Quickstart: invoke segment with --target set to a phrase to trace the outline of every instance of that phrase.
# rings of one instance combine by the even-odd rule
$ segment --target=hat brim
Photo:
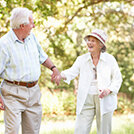
[[[100,37],[95,34],[92,34],[92,33],[84,37],[84,41],[85,40],[89,37],[92,36],[96,38],[106,47],[105,43]]]

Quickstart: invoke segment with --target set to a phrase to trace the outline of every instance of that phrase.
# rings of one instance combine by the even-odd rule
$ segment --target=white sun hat
[[[85,36],[84,40],[86,41],[88,37],[92,36],[96,38],[100,41],[101,41],[102,44],[106,47],[105,43],[106,43],[107,38],[108,38],[106,33],[104,31],[100,29],[96,29],[92,31],[89,35]]]

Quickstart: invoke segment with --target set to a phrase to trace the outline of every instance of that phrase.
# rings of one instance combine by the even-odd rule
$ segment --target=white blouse
[[[101,53],[99,61],[97,65],[97,89],[102,89],[100,90],[108,89],[112,91],[112,93],[102,99],[100,99],[101,110],[101,114],[102,114],[113,111],[117,108],[117,94],[121,85],[122,81],[120,70],[116,61],[114,57],[111,55],[105,52],[106,53]],[[88,93],[90,92],[90,89],[92,89],[92,81],[94,77],[94,73],[92,60],[90,52],[87,53],[78,57],[74,63],[71,68],[68,69],[61,72],[62,75],[66,75],[65,76],[67,79],[64,81],[69,84],[71,80],[78,76],[79,74],[79,81],[77,99],[77,107],[76,112],[78,115],[81,111]]]

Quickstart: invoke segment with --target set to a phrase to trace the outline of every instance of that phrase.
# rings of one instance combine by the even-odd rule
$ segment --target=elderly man
[[[5,35],[0,39],[0,76],[3,80],[1,87],[1,91],[2,97],[0,94],[0,109],[5,110],[4,112],[5,130],[5,134],[18,134],[20,124],[22,124],[22,134],[39,134],[40,125],[41,121],[42,109],[40,101],[41,94],[40,89],[38,85],[38,80],[40,76],[41,72],[40,68],[40,64],[52,70],[53,72],[52,79],[60,74],[56,67],[48,57],[48,55],[44,52],[36,38],[32,32],[31,34],[31,29],[35,27],[33,18],[32,13],[33,12],[26,8],[15,8],[12,12],[10,20],[10,24],[12,29]],[[55,82],[58,84],[58,81]]]

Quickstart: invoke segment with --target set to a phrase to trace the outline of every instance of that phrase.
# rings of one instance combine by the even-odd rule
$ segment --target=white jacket
[[[106,53],[101,53],[99,63],[98,61],[97,68],[97,73],[98,89],[102,89],[101,90],[105,89],[109,89],[113,92],[112,93],[100,100],[101,113],[102,115],[108,112],[114,111],[117,107],[117,94],[121,85],[122,81],[120,70],[116,61],[114,57],[111,55],[105,52]],[[90,89],[90,84],[94,74],[93,71],[92,64],[92,60],[90,52],[78,57],[74,63],[71,68],[68,69],[61,72],[61,74],[65,75],[65,77],[68,78],[64,81],[69,84],[71,80],[78,76],[79,74],[79,81],[77,99],[77,105],[76,114],[80,114],[81,111],[88,93],[89,87]]]

